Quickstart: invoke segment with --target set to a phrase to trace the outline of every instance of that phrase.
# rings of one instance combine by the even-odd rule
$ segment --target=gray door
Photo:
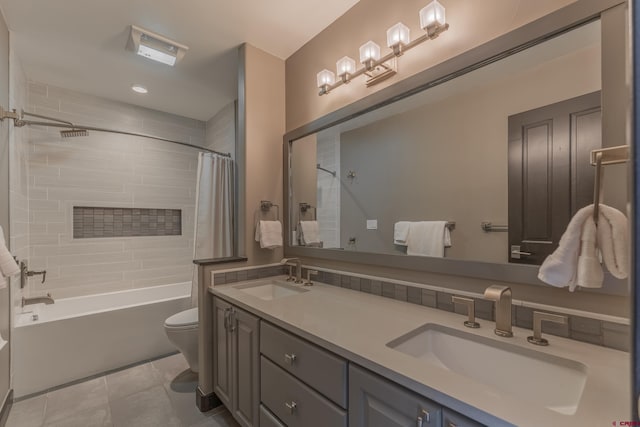
[[[214,391],[219,398],[227,408],[231,408],[232,386],[232,352],[231,334],[229,331],[228,324],[232,306],[226,302],[214,296],[213,301],[213,369]]]
[[[233,379],[233,394],[232,411],[235,418],[243,427],[257,426],[259,422],[260,389],[259,384],[259,318],[234,307],[232,311],[232,317],[233,331],[232,335]]]
[[[378,376],[350,363],[349,372],[349,427],[411,427],[415,426],[428,427],[436,427],[441,425],[442,410],[439,405],[413,393]]]
[[[573,214],[579,209],[592,203],[594,172],[589,163],[590,150],[601,148],[601,100],[600,91],[515,115],[509,117],[509,183],[509,262],[540,265],[556,247]]]

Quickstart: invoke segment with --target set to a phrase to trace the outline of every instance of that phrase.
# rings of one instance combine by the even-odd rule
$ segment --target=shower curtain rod
[[[80,130],[102,132],[134,136],[158,140],[172,143],[197,149],[225,157],[231,157],[231,153],[224,153],[184,142],[148,134],[96,127],[91,126],[77,125],[73,123],[50,117],[24,111],[20,115],[15,111],[12,112],[0,107],[0,122],[6,118],[13,119],[15,127],[32,126],[44,126],[67,129],[76,131]],[[41,121],[23,120],[24,115],[43,119],[48,121]]]

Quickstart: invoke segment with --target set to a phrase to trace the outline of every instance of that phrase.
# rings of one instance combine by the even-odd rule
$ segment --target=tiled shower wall
[[[12,254],[20,260],[27,260],[29,256],[29,239],[28,186],[29,181],[28,170],[28,154],[29,149],[28,140],[29,130],[25,128],[19,128],[9,125],[10,203],[10,231],[5,230],[5,238]],[[27,79],[20,62],[16,55],[11,42],[10,49],[9,95],[10,108],[19,111],[27,106]],[[19,277],[11,279],[11,294],[14,308],[23,296],[19,284]]]
[[[47,269],[47,282],[41,285],[39,277],[29,280],[30,293],[50,292],[58,298],[187,281],[191,280],[197,150],[157,140],[95,132],[90,132],[88,137],[62,139],[56,129],[31,128],[29,151],[29,226],[30,269]],[[29,85],[29,111],[87,125],[147,133],[200,145],[205,145],[205,122],[194,120],[79,93],[31,81]],[[73,206],[125,208],[176,209],[182,210],[182,235],[171,236],[94,238],[73,239]]]
[[[333,248],[340,247],[340,158],[340,136],[324,132],[320,132],[317,136],[316,151],[317,149],[317,161],[323,168],[337,172],[335,177],[325,171],[317,170],[317,216],[320,226],[320,239],[323,243],[324,247]]]

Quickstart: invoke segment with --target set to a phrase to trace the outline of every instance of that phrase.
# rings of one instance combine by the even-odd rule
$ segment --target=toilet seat
[[[173,315],[166,319],[165,323],[165,327],[169,329],[193,329],[198,327],[198,307],[186,310]]]

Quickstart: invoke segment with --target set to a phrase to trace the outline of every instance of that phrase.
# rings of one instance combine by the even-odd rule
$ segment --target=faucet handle
[[[557,315],[549,313],[534,311],[533,316],[533,336],[528,336],[527,341],[533,344],[543,346],[548,346],[549,344],[548,340],[542,337],[542,322],[547,321],[562,324],[566,324],[568,320],[567,316]]]
[[[467,306],[468,320],[463,323],[465,327],[474,328],[479,328],[480,324],[475,321],[475,302],[473,299],[455,296],[452,296],[452,302],[455,304],[461,304]]]
[[[317,270],[307,269],[306,281],[304,284],[304,286],[313,286],[313,282],[311,280],[311,276],[314,275],[318,275],[319,273]]]

